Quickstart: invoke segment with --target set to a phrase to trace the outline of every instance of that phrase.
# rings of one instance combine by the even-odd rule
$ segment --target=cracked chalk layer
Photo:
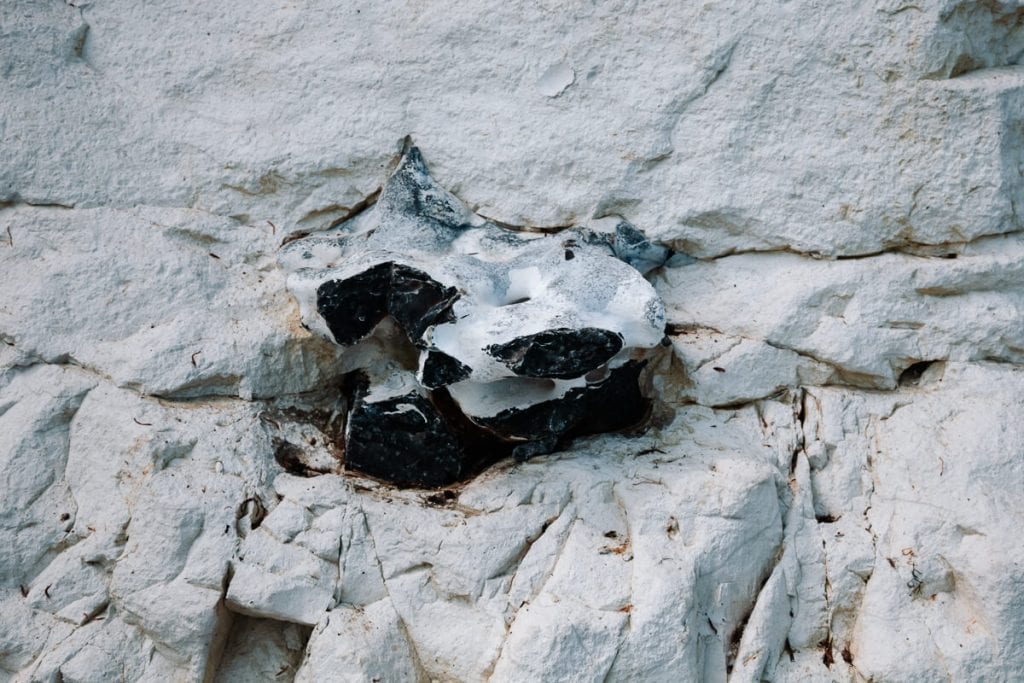
[[[511,451],[522,457],[552,451],[565,436],[623,428],[641,420],[649,404],[637,387],[646,356],[664,339],[665,315],[661,300],[642,274],[664,263],[669,250],[648,241],[638,229],[621,220],[610,231],[575,226],[550,236],[510,230],[471,212],[460,200],[433,181],[417,148],[410,147],[386,183],[376,206],[330,232],[297,240],[283,248],[281,262],[290,273],[287,286],[299,302],[304,325],[341,346],[355,346],[371,337],[384,319],[391,319],[413,346],[403,354],[419,357],[398,369],[386,363],[362,373],[345,437],[347,467],[403,485],[440,485],[457,480]],[[409,391],[380,398],[376,383],[395,384],[397,372]]]

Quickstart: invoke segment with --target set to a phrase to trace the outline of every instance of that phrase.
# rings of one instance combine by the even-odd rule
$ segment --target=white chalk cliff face
[[[1024,6],[998,1],[544,3],[486,0],[456,6],[390,2],[225,3],[10,0],[0,5],[0,548],[0,680],[26,681],[791,681],[1016,680],[1024,660],[1024,231],[1020,210],[1024,175]],[[549,454],[499,461],[476,476],[437,489],[399,488],[343,468],[352,372],[390,354],[416,380],[418,347],[388,318],[356,346],[320,334],[289,263],[289,247],[370,219],[409,135],[423,151],[433,177],[473,219],[530,235],[627,222],[675,257],[634,270],[630,285],[664,303],[666,345],[646,336],[632,346],[662,352],[648,367],[654,404],[643,428],[567,439]],[[424,338],[491,382],[509,379],[466,333]],[[506,393],[450,390],[471,418],[485,419]],[[575,325],[591,328],[600,308],[582,307]]]

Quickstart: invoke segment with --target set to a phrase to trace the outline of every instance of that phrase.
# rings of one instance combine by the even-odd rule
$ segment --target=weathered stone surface
[[[811,572],[833,589],[796,612],[807,640],[828,636],[837,668],[851,678],[997,678],[1006,675],[1001,654],[1018,650],[1021,630],[1020,545],[1012,541],[1022,518],[1020,501],[1008,492],[1021,485],[1019,400],[1024,386],[1019,368],[990,363],[949,363],[930,368],[918,386],[893,395],[845,392],[834,388],[811,389],[806,396],[804,480],[812,489],[804,514],[810,531],[820,539],[816,553],[801,560],[800,573]],[[779,661],[779,677],[819,677],[827,674],[820,657],[803,656]]]
[[[306,657],[294,680],[312,682],[330,680],[357,682],[371,680],[422,681],[428,680],[422,671],[398,615],[387,598],[364,606],[354,607],[340,605],[318,626],[310,639]]]
[[[0,308],[3,340],[19,354],[17,364],[40,362],[86,366],[118,383],[155,395],[179,397],[216,395],[266,397],[312,390],[341,372],[337,346],[303,331],[273,255],[279,243],[269,225],[240,228],[195,210],[109,209],[72,210],[18,206],[0,209],[4,235],[9,228],[15,246],[4,245],[3,283],[7,291],[19,293]],[[253,358],[273,358],[256,369]]]
[[[403,3],[150,3],[11,0],[0,5],[0,560],[0,681],[566,680],[1014,680],[1024,656],[1020,565],[1021,491],[1022,126],[1024,28],[1017,3],[983,1],[553,4],[490,0],[448,7]],[[483,220],[533,232],[498,231],[465,252],[536,249],[532,234],[574,241],[533,260],[555,273],[586,265],[594,247],[566,226],[585,226],[615,237],[608,263],[646,273],[666,308],[671,357],[649,363],[647,379],[658,397],[646,435],[584,438],[558,454],[502,463],[460,487],[405,493],[337,471],[347,410],[341,378],[392,352],[402,369],[449,393],[487,362],[492,381],[528,380],[528,401],[509,400],[498,383],[482,420],[551,397],[553,380],[518,377],[503,361],[438,344],[424,359],[399,327],[374,331],[350,348],[304,328],[279,259],[351,219],[354,227],[404,196],[426,219],[418,246]],[[394,258],[432,280],[388,266],[387,292],[414,325],[456,282]],[[620,331],[597,320],[543,320],[534,292],[500,281],[494,308],[519,310],[539,325],[473,348],[569,326]],[[441,193],[410,173],[405,196],[382,189],[407,134],[426,150]],[[573,281],[583,291],[613,283],[615,274]],[[326,240],[310,254],[327,265],[336,257]],[[526,456],[552,447],[541,441],[519,443]],[[352,264],[351,277],[387,260]]]
[[[116,1],[80,8],[20,1],[6,11],[5,139],[16,140],[0,179],[4,199],[80,206],[189,205],[226,217],[270,219],[280,226],[317,225],[321,219],[342,216],[379,186],[379,171],[406,133],[432,151],[438,177],[483,214],[512,224],[563,225],[594,215],[618,214],[695,254],[787,247],[832,254],[866,253],[907,242],[957,242],[1021,227],[1013,205],[1022,188],[1014,156],[1022,140],[1011,124],[1019,110],[1021,30],[1012,4],[934,1],[908,8],[898,3],[864,6],[808,0],[780,5],[673,3],[627,7],[570,3],[552,12],[528,2],[490,1],[443,13],[386,2],[367,7],[318,1],[298,8],[260,1],[241,14],[229,7],[172,3],[144,12]],[[553,97],[548,74],[573,72],[571,83]]]
[[[829,261],[788,254],[749,254],[733,256],[665,270],[656,283],[667,305],[670,325],[677,330],[722,336],[721,343],[711,342],[723,352],[750,339],[761,349],[736,347],[761,356],[768,373],[778,373],[787,365],[796,368],[801,383],[819,384],[828,378],[866,388],[892,389],[903,371],[918,362],[948,359],[962,361],[994,360],[1018,363],[1024,360],[1024,331],[1018,323],[1024,300],[1024,239],[1018,234],[979,240],[968,245],[914,254],[883,254],[872,258]],[[744,376],[730,370],[730,362],[712,362],[726,370],[714,383],[723,386]],[[702,359],[687,365],[691,374],[700,374]],[[778,350],[793,352],[788,361],[780,359]],[[756,398],[742,389],[739,398]],[[793,385],[791,372],[783,385]],[[677,346],[688,342],[677,337]]]
[[[237,616],[233,621],[231,635],[227,643],[214,680],[218,682],[268,680],[294,677],[309,639],[308,629],[276,621]]]

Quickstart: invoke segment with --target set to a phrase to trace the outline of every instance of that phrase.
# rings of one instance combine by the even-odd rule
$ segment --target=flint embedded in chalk
[[[419,340],[428,328],[439,323],[454,322],[451,311],[453,303],[458,297],[458,291],[452,287],[446,287],[423,272],[400,264],[394,264],[392,272],[388,302],[388,311],[413,342]]]
[[[406,151],[400,164],[386,186],[381,199],[382,205],[397,213],[434,221],[452,227],[460,227],[468,224],[471,220],[471,213],[460,200],[443,188],[435,183],[430,175],[419,149],[413,145]]]
[[[404,332],[411,345],[396,344],[391,356],[402,368],[391,378],[379,371],[354,401],[346,438],[346,467],[402,485],[443,485],[464,477],[505,454],[523,457],[549,452],[575,435],[625,428],[642,420],[650,404],[638,387],[642,359],[658,347],[664,337],[665,317],[662,301],[641,273],[662,264],[668,253],[626,222],[619,222],[613,234],[585,228],[566,229],[553,236],[514,232],[476,214],[432,180],[417,148],[410,148],[388,180],[375,207],[329,233],[294,241],[285,247],[281,262],[292,271],[287,284],[299,303],[304,325],[346,347],[366,338],[387,319]]]
[[[512,449],[512,455],[518,462],[523,462],[537,456],[550,454],[556,450],[558,446],[558,437],[555,435],[550,435],[541,438],[519,444]]]
[[[390,264],[381,264],[345,280],[326,280],[316,290],[316,309],[326,324],[336,342],[341,345],[351,345],[370,334],[388,312],[388,292],[390,288],[391,271]]]
[[[567,389],[559,395],[556,388],[546,399],[536,395],[515,405],[515,398],[506,397],[503,387],[493,388],[500,395],[487,397],[474,405],[464,401],[459,404],[473,422],[506,437],[533,441],[541,439],[613,431],[636,425],[646,416],[651,402],[640,391],[639,378],[645,363],[633,361],[609,372],[603,380]],[[459,395],[452,393],[458,401]]]
[[[501,361],[516,374],[528,377],[545,378],[574,379],[605,364],[622,349],[622,335],[612,331],[589,327],[579,329],[561,328],[516,338],[509,342],[488,346],[486,352]]]
[[[641,273],[645,274],[652,270],[665,264],[671,255],[671,250],[666,247],[652,243],[641,231],[631,224],[625,221],[620,221],[616,227],[613,242],[613,249],[617,257],[635,268]]]
[[[464,474],[465,457],[461,446],[446,420],[437,411],[429,398],[414,390],[397,396],[375,397],[372,390],[356,396],[349,414],[345,436],[345,465],[348,469],[403,486],[442,486],[457,480]]]
[[[417,342],[428,327],[439,323],[452,321],[451,312],[452,304],[459,297],[456,289],[444,286],[422,271],[400,264],[388,262],[379,264],[346,279],[329,280],[317,287],[317,310],[326,323],[336,342],[342,345],[351,345],[368,336],[386,315],[390,315],[413,343]]]
[[[429,349],[421,355],[421,366],[419,374],[419,380],[426,388],[435,389],[457,383],[466,379],[471,376],[471,369],[456,359],[436,349]]]

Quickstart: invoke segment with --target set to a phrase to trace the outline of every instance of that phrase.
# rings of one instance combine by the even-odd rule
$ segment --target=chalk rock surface
[[[1024,186],[1024,25],[1020,3],[987,1],[546,3],[488,0],[439,9],[428,3],[231,3],[9,0],[0,9],[0,548],[0,681],[762,681],[1018,680],[1024,667],[1024,479],[1024,238],[1020,200]],[[407,135],[428,152],[440,211],[461,212],[526,235],[569,239],[568,226],[631,224],[653,241],[617,242],[663,302],[670,345],[649,378],[659,404],[643,433],[587,436],[523,463],[505,459],[457,487],[402,490],[338,470],[344,433],[357,408],[344,397],[345,377],[390,353],[415,382],[419,352],[397,326],[386,325],[351,347],[313,332],[288,287],[290,246],[371,220]],[[430,339],[487,383],[514,380],[517,351],[506,337],[485,365],[465,355],[480,347]],[[466,371],[436,355],[430,368],[439,384]]]

